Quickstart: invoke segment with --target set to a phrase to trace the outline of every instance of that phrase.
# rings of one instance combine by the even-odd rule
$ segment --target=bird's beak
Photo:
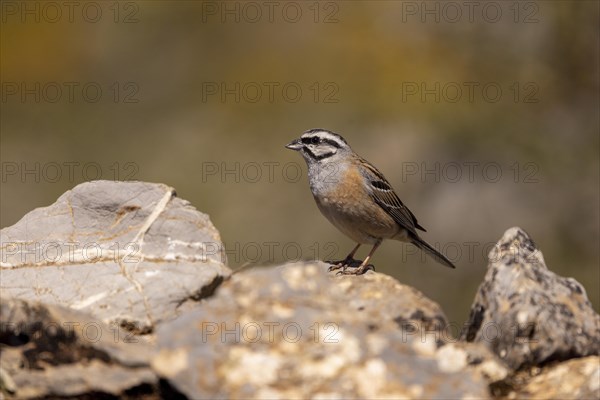
[[[286,148],[297,151],[301,149],[303,146],[300,140],[301,139],[296,139],[285,146]]]

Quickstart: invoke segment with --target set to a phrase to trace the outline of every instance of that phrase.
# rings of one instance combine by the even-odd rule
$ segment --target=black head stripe
[[[334,155],[336,153],[334,152],[326,152],[328,153],[320,154],[322,155],[316,157],[316,160],[322,160],[330,157]]]
[[[337,141],[325,138],[323,138],[322,141],[323,142],[328,144],[332,146],[337,148],[341,148],[341,146]]]
[[[336,153],[334,152],[329,152],[322,154],[318,156],[311,151],[309,147],[306,146],[302,149],[313,159],[319,161],[332,156]]]
[[[305,146],[302,150],[308,154],[312,159],[317,159],[317,157],[309,148]]]
[[[332,146],[336,148],[340,148],[342,147],[339,142],[328,138],[326,138],[319,136],[310,136],[306,137],[302,137],[301,140],[302,143],[307,145],[310,144],[314,144],[325,143]]]
[[[340,135],[336,133],[326,129],[317,128],[315,129],[311,129],[304,132],[303,136],[306,135],[317,134],[315,133],[323,132],[336,138],[341,142],[347,145],[349,145],[348,144],[344,138]]]

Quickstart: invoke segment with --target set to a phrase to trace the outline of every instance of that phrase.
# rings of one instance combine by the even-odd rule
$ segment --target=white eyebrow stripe
[[[306,138],[319,137],[323,139],[332,141],[337,144],[339,148],[343,148],[348,147],[347,142],[340,136],[332,132],[325,130],[311,130],[304,133],[300,138]]]

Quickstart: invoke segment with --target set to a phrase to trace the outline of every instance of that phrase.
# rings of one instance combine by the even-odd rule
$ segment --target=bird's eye
[[[316,137],[312,137],[311,139],[311,143],[314,144],[318,144],[320,140],[319,138],[315,136]]]

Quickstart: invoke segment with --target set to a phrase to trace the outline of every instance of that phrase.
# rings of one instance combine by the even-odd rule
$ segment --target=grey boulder
[[[224,251],[219,234],[207,215],[198,211],[186,201],[176,197],[174,189],[165,185],[140,182],[95,181],[81,184],[64,194],[51,206],[34,210],[26,215],[17,223],[0,231],[0,295],[61,305],[87,312],[104,322],[123,327],[137,333],[153,332],[157,323],[176,316],[181,306],[210,295],[216,286],[232,272],[225,264]]]
[[[600,316],[594,311],[582,285],[573,279],[558,276],[547,268],[542,254],[528,235],[520,228],[508,229],[495,247],[490,251],[488,270],[484,280],[479,288],[472,306],[467,326],[462,333],[462,339],[468,342],[481,342],[514,370],[579,357],[598,354],[600,350]]]

